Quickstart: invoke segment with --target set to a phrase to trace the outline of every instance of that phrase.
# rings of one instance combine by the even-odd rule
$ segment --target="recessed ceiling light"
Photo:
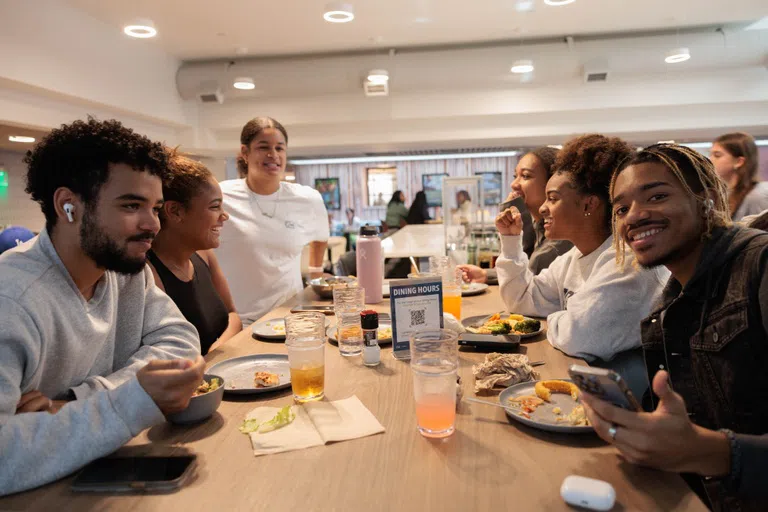
[[[573,3],[577,0],[544,0],[545,5],[556,6],[561,6]]]
[[[691,57],[689,49],[684,47],[675,49],[667,53],[665,60],[666,63],[678,63],[686,61],[690,59]]]
[[[137,20],[135,23],[124,26],[123,31],[126,35],[136,38],[151,38],[157,36],[157,31],[152,21],[148,20]]]
[[[515,4],[515,10],[518,12],[531,12],[535,10],[535,0],[517,0]]]
[[[36,138],[27,136],[9,135],[8,140],[12,142],[25,143],[31,143],[35,142]]]
[[[251,90],[255,88],[254,80],[249,77],[239,77],[234,80],[233,87],[241,90]]]
[[[346,23],[354,20],[354,12],[352,4],[341,2],[332,2],[327,5],[323,17],[327,21],[333,23]]]
[[[510,70],[512,73],[519,74],[523,74],[533,72],[534,68],[533,62],[530,60],[525,59],[521,60],[516,60]]]
[[[382,84],[388,82],[389,78],[389,75],[387,71],[382,69],[376,69],[370,71],[366,79],[371,83],[376,84]]]

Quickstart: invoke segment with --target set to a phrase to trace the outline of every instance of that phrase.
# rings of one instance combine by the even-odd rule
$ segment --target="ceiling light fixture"
[[[241,90],[251,90],[255,88],[254,80],[249,77],[239,77],[234,80],[233,87]]]
[[[691,57],[689,49],[684,47],[680,47],[682,48],[677,48],[667,53],[665,60],[665,62],[670,64],[683,62],[689,60]]]
[[[33,137],[27,136],[9,135],[8,140],[12,142],[23,143],[34,143],[36,139]]]
[[[382,69],[374,69],[369,72],[367,79],[370,83],[377,84],[382,84],[387,83],[389,79],[389,75],[387,71]]]
[[[535,10],[535,0],[517,0],[515,4],[515,10],[518,12],[531,12]]]
[[[534,68],[533,62],[530,60],[525,59],[521,60],[516,60],[510,70],[512,73],[519,74],[523,74],[533,72]]]
[[[135,23],[124,26],[123,31],[126,35],[136,38],[151,38],[157,36],[157,31],[152,21],[148,20],[137,20]]]
[[[354,20],[354,12],[352,4],[341,2],[331,2],[326,7],[323,17],[326,21],[333,23],[346,23]]]
[[[577,0],[544,0],[544,4],[551,6],[561,6],[573,3]]]

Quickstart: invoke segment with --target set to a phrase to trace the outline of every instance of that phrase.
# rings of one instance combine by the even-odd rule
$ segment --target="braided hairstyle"
[[[614,195],[616,181],[621,172],[630,166],[648,163],[657,163],[663,165],[673,173],[689,196],[695,198],[702,206],[710,198],[713,202],[712,207],[706,210],[705,229],[702,235],[702,240],[709,238],[715,226],[726,227],[731,225],[726,185],[719,178],[711,161],[696,151],[687,147],[674,144],[657,144],[645,148],[623,162],[616,170],[611,180],[610,187],[610,196]],[[623,239],[616,231],[616,218],[613,214],[612,221],[614,236],[614,244],[617,254],[617,263],[623,264],[626,245]],[[714,193],[714,197],[709,196]]]
[[[596,195],[604,202],[606,230],[611,230],[611,209],[609,187],[613,173],[623,160],[627,159],[634,153],[634,149],[622,139],[614,137],[608,137],[598,134],[588,134],[571,140],[558,152],[554,165],[554,174],[566,173],[570,176],[578,192],[583,195]]]

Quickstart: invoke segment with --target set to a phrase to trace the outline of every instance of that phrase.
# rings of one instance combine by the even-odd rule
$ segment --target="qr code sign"
[[[410,326],[412,327],[416,326],[425,325],[426,323],[425,309],[421,309],[417,310],[410,310]]]

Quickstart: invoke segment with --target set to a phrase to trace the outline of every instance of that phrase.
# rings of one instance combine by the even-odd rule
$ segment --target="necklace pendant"
[[[262,211],[262,215],[266,217],[271,219],[272,217],[273,219],[273,215],[271,215],[267,213]]]

